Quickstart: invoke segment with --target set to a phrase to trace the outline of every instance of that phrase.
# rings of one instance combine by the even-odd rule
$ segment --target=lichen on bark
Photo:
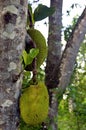
[[[26,32],[26,27],[27,9],[27,0],[24,1],[22,5],[21,2],[17,0],[13,1],[13,0],[4,1],[2,0],[0,2],[0,129],[5,130],[17,130],[19,121],[18,102],[19,95],[21,87],[21,83],[22,77],[20,77],[14,82],[13,78],[20,73],[22,68],[20,58],[22,51],[24,47],[24,44]]]

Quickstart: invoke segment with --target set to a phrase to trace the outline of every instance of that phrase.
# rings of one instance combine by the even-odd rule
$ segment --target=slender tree
[[[21,85],[21,76],[19,76],[20,73],[22,68],[21,67],[20,58],[22,51],[23,47],[24,49],[24,44],[26,32],[25,28],[26,26],[27,7],[27,0],[14,0],[12,1],[8,0],[6,1],[0,0],[0,130],[17,130],[19,121],[18,106],[18,101]]]
[[[82,14],[79,18],[76,24],[74,29],[73,29],[71,34],[68,40],[65,48],[61,56],[61,25],[62,7],[62,1],[56,0],[53,1],[51,0],[51,6],[55,6],[56,10],[54,14],[51,17],[50,15],[49,24],[49,30],[48,47],[49,47],[47,60],[46,73],[46,84],[49,90],[50,98],[50,110],[49,114],[50,120],[50,124],[49,124],[52,130],[58,130],[57,123],[55,120],[56,116],[57,116],[58,108],[59,103],[62,96],[70,80],[71,75],[73,70],[74,65],[79,49],[82,42],[86,33],[86,21],[85,23],[86,17],[86,7],[84,10]]]
[[[55,74],[55,71],[58,67],[60,62],[61,56],[61,37],[62,21],[62,8],[63,0],[51,0],[51,7],[54,7],[55,9],[55,13],[51,16],[49,18],[49,29],[48,44],[48,54],[47,59],[46,72],[46,76],[45,81],[49,91],[50,99],[50,113],[49,111],[50,125],[49,123],[50,127],[54,130],[57,130],[57,124],[54,120],[56,117],[57,119],[57,113],[58,103],[56,97],[55,99],[56,94],[54,90],[54,88],[56,88],[58,83],[57,72]],[[55,80],[54,78],[55,76]]]

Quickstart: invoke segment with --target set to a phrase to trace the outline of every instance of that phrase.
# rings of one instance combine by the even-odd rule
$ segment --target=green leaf
[[[33,59],[30,55],[31,54],[27,54],[27,61],[26,65],[28,65],[32,63]]]
[[[23,49],[22,55],[25,65],[27,64],[27,52],[24,50]]]
[[[22,56],[24,61],[25,66],[26,66],[32,63],[33,59],[30,55],[31,54],[28,54],[25,50],[22,52]]]
[[[44,5],[40,4],[39,4],[37,8],[35,9],[34,14],[34,19],[35,21],[39,21],[47,17],[52,15],[55,11],[55,8],[54,7],[50,7],[50,8]]]
[[[33,59],[34,58],[38,55],[39,51],[39,49],[35,48],[34,48],[30,50],[30,55]]]
[[[22,56],[25,66],[26,66],[32,63],[33,59],[38,55],[39,51],[40,50],[36,48],[32,48],[34,49],[31,49],[29,53],[28,53],[24,50],[22,54]]]
[[[30,79],[31,73],[29,71],[25,71],[24,74],[25,77],[29,77]]]
[[[31,64],[34,58],[38,55],[39,51],[39,49],[33,48],[33,50],[32,48],[28,54],[27,52],[27,61],[26,65],[27,65]]]

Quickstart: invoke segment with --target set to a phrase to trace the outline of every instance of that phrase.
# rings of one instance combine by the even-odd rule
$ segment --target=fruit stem
[[[33,79],[32,77],[34,85],[36,82],[37,84],[37,73],[36,64],[37,60],[36,59],[38,58],[34,58],[33,64],[34,66],[32,73],[33,71]]]
[[[33,25],[31,13],[30,12],[28,8],[28,15],[30,22],[29,27],[32,28],[33,28],[34,25]]]

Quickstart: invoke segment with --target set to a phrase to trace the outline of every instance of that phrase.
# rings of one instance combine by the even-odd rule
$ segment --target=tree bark
[[[46,84],[49,89],[51,88],[55,88],[57,86],[54,86],[54,82],[52,81],[51,83],[52,74],[53,72],[53,76],[54,75],[53,71],[58,67],[61,56],[61,37],[62,21],[62,5],[63,1],[62,0],[58,1],[60,0],[51,0],[51,4],[50,6],[55,8],[55,13],[51,16],[49,18],[49,28],[48,43],[48,52],[46,69],[45,72],[46,70],[46,79],[45,77]],[[56,81],[57,83],[57,80]]]
[[[18,128],[19,119],[18,104],[18,100],[21,87],[21,82],[22,76],[18,77],[18,76],[22,69],[20,59],[21,54],[24,47],[24,44],[26,32],[25,26],[26,27],[27,6],[27,0],[5,0],[0,0],[0,130],[17,130]]]
[[[49,31],[48,48],[49,46],[48,54],[46,70],[46,79],[45,79],[47,87],[48,87],[50,96],[50,110],[49,114],[50,122],[50,126],[52,130],[58,130],[57,125],[55,119],[56,117],[57,119],[57,111],[60,100],[61,99],[62,99],[63,92],[64,92],[69,83],[71,75],[72,74],[75,62],[80,46],[85,36],[86,32],[86,7],[84,10],[77,23],[70,36],[63,53],[61,57],[61,44],[58,43],[61,43],[61,26],[62,6],[62,1],[55,0],[53,1],[51,0],[51,5],[53,6],[54,3],[54,5],[57,9],[58,10],[56,14],[56,11],[53,16],[49,18]],[[56,28],[59,27],[58,29]],[[57,89],[52,89],[55,88]],[[61,3],[59,3],[60,1]]]
[[[58,129],[57,126],[57,122],[55,120],[57,117],[57,112],[58,104],[55,91],[51,88],[54,88],[56,87],[54,84],[55,81],[56,83],[57,86],[58,79],[57,81],[56,79],[56,82],[55,79],[53,83],[52,78],[52,76],[55,77],[56,73],[53,73],[54,70],[58,68],[59,63],[61,56],[61,37],[62,21],[62,5],[63,1],[61,0],[51,0],[51,7],[55,7],[55,13],[51,16],[49,18],[49,29],[48,44],[48,53],[46,65],[46,71],[45,69],[46,75],[45,81],[49,91],[50,100],[50,104],[49,119],[50,119],[49,126],[52,130],[56,130]]]

